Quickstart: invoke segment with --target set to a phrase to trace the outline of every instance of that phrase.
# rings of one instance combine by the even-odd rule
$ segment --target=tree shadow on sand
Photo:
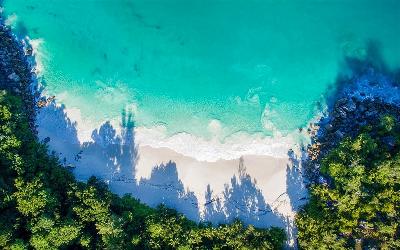
[[[128,113],[124,110],[121,115],[122,117],[120,125],[121,133],[118,134],[109,121],[100,126],[100,128],[93,131],[91,137],[92,141],[83,143],[81,147],[81,155],[77,156],[81,162],[82,167],[76,169],[77,175],[85,179],[89,178],[92,174],[106,180],[113,180],[117,175],[120,178],[126,176],[135,176],[134,167],[137,157],[137,150],[134,141],[134,123],[132,113]]]
[[[306,158],[306,151],[304,146],[301,146],[300,155],[296,155],[296,153],[292,150],[288,150],[289,163],[286,168],[286,193],[289,198],[292,211],[297,212],[307,201],[308,195],[307,186],[307,180],[303,172],[303,165]],[[295,242],[296,241],[297,229],[295,225],[294,218],[286,218],[286,229],[288,240],[292,241],[291,245],[296,245]]]
[[[302,169],[302,165],[306,157],[306,152],[304,146],[302,146],[300,152],[300,156],[297,155],[291,150],[288,152],[289,162],[286,169],[286,185],[287,193],[290,199],[290,203],[292,208],[296,211],[304,204],[307,196],[307,190],[306,185],[307,181],[303,173]]]
[[[198,201],[194,193],[184,187],[184,185],[178,176],[177,168],[175,162],[169,161],[168,163],[155,166],[152,170],[150,178],[141,178],[137,185],[137,192],[133,195],[151,206],[155,206],[161,203],[169,207],[178,209],[178,211],[185,214],[188,218],[196,221],[200,220]]]
[[[74,159],[76,155],[80,152],[80,144],[77,135],[76,122],[72,122],[65,114],[65,105],[57,106],[54,101],[47,106],[39,110],[36,119],[36,124],[39,129],[38,135],[41,140],[46,143],[50,144],[53,153],[58,155],[61,161],[65,166],[69,166],[73,167],[76,163],[70,159]]]
[[[58,155],[63,165],[71,169],[79,180],[84,181],[95,176],[105,181],[113,192],[120,194],[130,193],[152,207],[162,203],[169,207],[178,209],[192,220],[200,221],[197,199],[193,192],[187,191],[178,176],[175,162],[170,162],[153,167],[150,178],[135,179],[135,166],[138,159],[137,145],[135,145],[135,138],[133,114],[124,110],[121,114],[120,133],[108,122],[103,123],[99,128],[92,131],[91,141],[80,143],[77,134],[77,124],[71,121],[67,116],[64,105],[58,106],[53,102],[41,109],[37,118],[37,124],[39,128],[39,137],[43,142],[48,143],[54,154]]]
[[[190,219],[198,221],[212,221],[216,223],[227,223],[239,218],[247,224],[252,224],[259,227],[284,225],[283,218],[274,211],[267,203],[261,191],[257,186],[256,180],[251,178],[241,159],[238,169],[238,174],[231,178],[230,183],[226,183],[223,193],[214,195],[210,185],[206,188],[206,204],[200,204],[194,193],[186,188],[179,177],[176,164],[171,161],[153,167],[150,177],[137,180],[135,166],[139,156],[135,142],[134,122],[132,113],[125,111],[121,112],[120,132],[109,122],[103,123],[99,128],[92,131],[91,141],[80,144],[77,134],[77,125],[67,117],[64,105],[58,106],[53,102],[38,113],[39,138],[48,143],[51,149],[58,153],[62,163],[71,169],[79,180],[86,180],[93,175],[102,179],[109,184],[111,190],[119,194],[130,193],[144,202],[152,206],[162,203],[183,213]],[[201,208],[204,208],[203,214]]]
[[[231,179],[229,185],[227,182],[221,196],[215,195],[208,184],[205,194],[206,203],[204,205],[204,220],[208,221],[229,223],[238,218],[240,218],[244,223],[254,225],[260,227],[264,227],[272,225],[277,226],[283,226],[284,224],[282,215],[280,215],[266,202],[261,190],[257,187],[257,183],[256,179],[252,179],[246,170],[242,157],[239,162],[238,171],[238,176],[234,175]]]
[[[128,113],[124,110],[121,115],[122,117],[120,125],[121,132],[119,135],[110,122],[106,122],[97,129],[93,130],[91,136],[91,141],[85,142],[81,144],[78,138],[77,126],[76,122],[72,122],[67,116],[64,104],[58,107],[54,101],[47,106],[39,110],[37,118],[37,125],[39,128],[39,138],[50,145],[51,149],[59,156],[61,163],[73,169],[75,176],[81,180],[85,180],[93,175],[106,180],[112,179],[115,174],[132,176],[134,173],[134,168],[128,169],[124,166],[134,166],[136,161],[137,155],[136,147],[134,144],[134,125],[132,113]]]

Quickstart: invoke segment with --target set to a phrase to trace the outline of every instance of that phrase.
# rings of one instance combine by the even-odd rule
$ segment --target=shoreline
[[[379,115],[380,102],[389,91],[374,91],[373,81],[364,84],[352,95],[353,89],[349,87],[343,90],[339,88],[338,104],[330,108],[320,120],[311,124],[316,124],[315,128],[310,127],[308,131],[313,137],[308,152],[302,152],[286,157],[276,157],[244,155],[241,163],[240,158],[210,162],[198,160],[164,147],[153,148],[147,145],[136,145],[137,131],[125,127],[115,128],[110,124],[97,128],[93,142],[87,142],[85,150],[92,153],[86,160],[83,152],[81,156],[83,160],[74,167],[77,178],[85,180],[92,174],[97,175],[107,182],[111,190],[121,195],[128,192],[147,204],[154,206],[162,203],[183,213],[189,218],[196,221],[211,221],[215,224],[232,222],[234,218],[239,218],[247,224],[252,224],[259,227],[278,226],[285,227],[289,238],[289,242],[294,242],[295,232],[294,219],[296,211],[307,201],[307,189],[302,171],[303,163],[307,164],[305,168],[310,182],[318,182],[318,159],[346,135],[351,135],[351,127],[363,125],[362,119],[376,120]],[[385,79],[383,73],[371,71],[346,80],[351,83],[356,79]],[[330,143],[315,150],[311,146],[319,143],[318,138],[323,133],[327,133]],[[67,127],[73,130],[75,123],[68,118],[63,109],[55,107],[53,111],[60,112],[62,121],[67,120]],[[133,154],[107,156],[105,160],[110,160],[105,167],[98,161],[111,151],[129,152]],[[81,151],[80,141],[76,139],[78,147],[72,152],[67,152],[71,158]],[[62,141],[55,141],[52,135],[49,144],[55,143],[56,147],[66,148]],[[390,90],[397,90],[397,86],[384,81],[383,86],[391,86]],[[383,102],[382,107],[394,107],[397,103]],[[317,156],[316,160],[307,159],[307,153],[311,156],[315,153]],[[364,98],[359,98],[364,90],[369,94]],[[112,134],[110,142],[103,139],[108,136]],[[264,164],[273,165],[273,168],[264,168]],[[66,136],[66,141],[75,137]],[[394,94],[391,100],[398,100]],[[57,134],[57,129],[49,132]],[[122,142],[118,147],[115,142]],[[77,130],[73,134],[77,137]],[[316,171],[311,175],[309,171]],[[123,162],[132,164],[124,165]],[[251,194],[246,194],[249,189]],[[360,109],[364,110],[357,114]]]
[[[38,110],[36,103],[41,98],[35,71],[34,52],[26,55],[23,47],[17,47],[25,61],[21,61],[24,66],[28,68],[29,84],[21,91],[30,96],[28,104],[34,111],[30,112],[32,121],[32,127],[39,139],[48,145],[50,150],[58,156],[62,165],[72,170],[77,179],[85,181],[93,174],[109,184],[110,189],[120,194],[131,193],[146,203],[155,206],[161,203],[175,209],[196,221],[212,221],[214,225],[231,222],[236,219],[240,219],[247,224],[252,224],[257,227],[280,226],[286,228],[288,235],[293,235],[294,225],[294,210],[304,203],[305,191],[298,162],[280,158],[245,155],[244,160],[245,170],[240,167],[240,157],[233,159],[214,162],[203,162],[163,148],[137,148],[132,140],[136,132],[121,127],[119,134],[110,123],[88,132],[89,136],[96,132],[97,139],[94,143],[88,142],[80,143],[75,121],[65,113],[64,106],[57,106],[54,101],[44,108]],[[54,114],[41,121],[48,126],[44,131],[39,121],[41,115],[47,109]],[[132,164],[138,156],[138,175],[132,175]],[[268,162],[275,166],[266,170],[262,166]],[[112,134],[111,141],[103,141],[108,132]],[[292,186],[289,182],[289,178],[295,177],[296,181]],[[15,39],[16,45],[20,43],[20,39]],[[215,164],[222,164],[217,169]],[[151,196],[155,199],[146,199]],[[290,191],[287,184],[291,185]],[[156,158],[153,154],[159,154]],[[294,238],[288,238],[292,242]],[[185,168],[186,163],[189,167]]]
[[[134,127],[135,139],[136,143],[157,148],[168,148],[186,156],[193,157],[200,161],[205,161],[214,162],[221,159],[226,160],[237,159],[244,155],[255,155],[268,156],[280,158],[286,158],[289,151],[293,150],[297,153],[300,153],[301,145],[306,145],[310,143],[310,131],[304,128],[290,132],[286,136],[277,132],[270,136],[259,133],[250,134],[246,132],[237,132],[227,137],[226,136],[222,142],[217,135],[209,139],[184,132],[168,135],[167,128],[163,125],[159,125],[150,127],[136,126],[132,113],[126,112],[126,116],[131,116],[132,120],[131,122]],[[59,109],[73,123],[76,131],[76,136],[80,144],[93,141],[92,135],[93,131],[98,130],[103,124],[108,123],[115,129],[116,133],[120,135],[123,129],[124,117],[121,117],[110,120],[104,120],[101,122],[92,122],[84,119],[78,108],[70,108],[56,102],[55,101],[48,110]],[[322,115],[318,114],[307,124],[314,124]],[[45,109],[41,109],[44,117],[53,115]]]
[[[50,146],[50,150],[53,150],[60,158],[61,163],[66,167],[75,169],[74,172],[78,172],[82,169],[83,173],[87,173],[86,179],[93,174],[102,177],[114,175],[118,166],[111,166],[109,161],[101,162],[104,158],[95,159],[91,156],[85,158],[81,153],[80,143],[77,139],[76,123],[64,114],[64,107],[59,107],[53,102],[47,107],[38,109],[37,105],[37,101],[44,97],[40,97],[39,81],[36,75],[35,56],[34,48],[29,45],[29,40],[25,38],[21,40],[14,35],[9,27],[2,25],[2,30],[7,37],[12,37],[11,46],[17,58],[17,65],[9,65],[11,70],[16,66],[25,71],[17,74],[23,81],[21,85],[17,78],[12,77],[4,82],[4,87],[16,94],[21,95],[26,102],[27,111],[30,115],[31,124],[31,128],[38,136],[41,140]],[[287,181],[275,179],[269,183],[273,186],[280,182],[277,194],[270,194],[264,195],[270,191],[260,189],[269,189],[268,183],[262,182],[259,176],[263,176],[263,173],[255,171],[260,163],[259,156],[244,156],[245,162],[251,163],[247,168],[250,174],[242,172],[242,176],[238,173],[239,157],[219,162],[209,163],[210,162],[203,163],[208,170],[206,175],[210,175],[214,177],[213,184],[216,193],[223,194],[225,184],[232,185],[232,180],[236,181],[237,187],[241,191],[235,196],[241,196],[245,202],[257,199],[251,195],[256,195],[261,199],[259,205],[264,208],[270,206],[266,204],[271,202],[282,196]],[[163,157],[159,156],[156,161],[150,164],[157,164],[161,165],[166,162],[168,158],[175,160],[179,163],[178,171],[182,172],[178,177],[178,184],[182,183],[183,189],[189,190],[188,185],[189,168],[185,169],[182,165],[187,164],[191,165],[193,179],[199,176],[198,169],[200,169],[201,161],[167,150],[169,153],[162,153]],[[232,216],[239,218],[252,217],[252,220],[259,221],[258,226],[267,227],[268,225],[260,222],[258,218],[251,215],[255,211],[261,210],[254,205],[248,212],[240,205],[236,204]],[[287,168],[286,164],[288,160],[282,160],[282,158],[270,158],[266,156],[266,162],[272,162],[275,160],[280,164],[279,171],[275,168],[269,170],[273,172],[279,172],[280,177],[285,178]],[[57,117],[51,117],[41,120],[49,126],[45,132],[46,136],[41,136],[43,133],[42,127],[37,123],[40,115],[43,114],[44,109],[50,109]],[[200,200],[199,204],[208,204],[209,201],[201,197],[205,184],[205,180],[209,177],[205,176],[202,182],[193,185],[192,189],[197,192]],[[86,141],[84,144],[94,153],[108,154],[104,149],[104,145],[93,145]],[[217,163],[222,163],[221,171],[224,181],[220,180],[218,175],[209,170]],[[140,171],[149,173],[154,166],[143,163],[144,156],[142,156]],[[166,150],[161,146],[159,149],[149,148],[142,150],[143,154],[150,155],[156,151],[160,152]],[[76,158],[82,159],[88,164],[83,164],[81,169],[77,164]],[[254,193],[249,196],[243,191],[247,188],[252,189]],[[226,217],[222,219],[222,215],[213,222],[225,221]],[[95,168],[89,169],[85,168],[90,164],[94,164]],[[241,179],[248,187],[240,186]],[[180,204],[171,204],[179,210]],[[13,72],[9,72],[1,75],[9,76]],[[253,176],[257,176],[258,183],[254,181]],[[124,190],[119,189],[120,194],[124,193]],[[282,221],[275,221],[275,223],[282,224]],[[288,199],[283,203],[289,204]],[[265,171],[262,167],[258,171]],[[186,179],[181,182],[179,178]],[[160,200],[155,202],[159,203],[164,201]],[[239,212],[243,216],[237,216]],[[108,144],[114,146],[117,144]],[[271,178],[275,175],[271,174]],[[137,178],[140,183],[139,176]]]
[[[153,209],[140,203],[131,197],[120,197],[113,195],[103,183],[95,178],[87,183],[80,183],[62,163],[62,159],[46,153],[47,138],[41,143],[37,140],[36,127],[33,122],[40,103],[48,100],[35,98],[38,93],[34,88],[33,70],[19,47],[11,46],[11,55],[6,49],[5,58],[13,63],[8,67],[0,68],[1,87],[9,91],[5,95],[18,103],[6,103],[4,107],[5,118],[10,112],[11,120],[2,130],[9,138],[5,138],[7,143],[14,144],[7,156],[11,161],[5,163],[5,181],[2,186],[6,199],[3,208],[5,213],[2,219],[2,247],[39,248],[44,246],[52,248],[133,248],[152,248],[158,246],[173,248],[181,245],[187,247],[187,238],[195,235],[208,237],[210,232],[215,239],[212,245],[221,246],[232,244],[230,239],[240,239],[242,233],[246,237],[252,237],[256,242],[241,242],[243,246],[255,248],[259,245],[279,248],[283,246],[285,238],[283,229],[273,228],[264,230],[245,226],[240,222],[229,225],[223,225],[213,228],[209,225],[198,224],[188,220],[180,213],[164,207]],[[147,239],[154,227],[169,227],[166,234],[180,232],[172,238],[177,241],[172,244],[157,236]],[[9,31],[5,34],[12,45],[18,45],[20,41],[14,38]],[[218,236],[231,228],[236,233],[228,238]],[[19,116],[23,117],[23,133],[15,132],[19,129]],[[122,151],[130,150],[126,143],[114,144],[120,146]],[[127,142],[131,136],[130,132],[125,130],[123,141]],[[65,125],[51,121],[55,129]],[[101,153],[107,153],[111,151],[102,151],[105,145],[101,144],[99,149]],[[82,217],[80,211],[92,218],[88,220]],[[68,117],[64,117],[67,125],[73,126]],[[16,174],[15,166],[21,166],[22,170]],[[14,163],[10,158],[18,158],[20,164]],[[4,55],[4,47],[0,46],[0,56]],[[137,226],[140,232],[127,230]],[[75,137],[65,138],[65,142],[71,142]],[[8,63],[1,57],[1,62],[4,67]],[[49,226],[41,227],[44,219]],[[52,137],[58,139],[58,129]],[[20,192],[24,193],[23,197],[15,198]],[[190,244],[209,244],[201,241]],[[6,72],[16,68],[22,71]],[[173,196],[178,200],[185,197]],[[33,188],[33,192],[23,192]],[[3,30],[0,30],[0,36],[4,35]],[[51,100],[50,106],[56,104]],[[34,228],[41,228],[39,232]],[[23,99],[26,94],[29,98]],[[0,37],[0,43],[4,41]]]
[[[301,144],[309,141],[307,134],[295,131],[285,136],[278,133],[272,136],[265,136],[259,133],[249,134],[246,132],[239,132],[227,137],[222,143],[217,137],[209,140],[193,135],[186,133],[180,133],[169,136],[165,136],[165,127],[154,127],[150,128],[138,127],[136,130],[136,137],[139,144],[149,146],[155,148],[168,148],[180,154],[194,158],[199,161],[216,162],[220,160],[234,160],[246,155],[250,155],[267,156],[275,158],[287,158],[288,152],[291,150],[298,152]]]
[[[297,159],[290,159],[288,153],[280,157],[274,156],[245,154],[233,159],[220,159],[212,161],[202,160],[173,150],[167,147],[153,147],[145,144],[141,144],[138,131],[133,127],[126,126],[117,128],[107,122],[92,131],[92,141],[83,142],[79,140],[75,122],[68,117],[62,106],[58,106],[54,104],[41,110],[38,115],[39,138],[47,141],[48,145],[59,154],[60,159],[64,159],[64,165],[73,167],[75,176],[81,180],[86,180],[92,175],[99,177],[107,183],[113,192],[120,194],[131,193],[147,204],[153,206],[163,203],[182,212],[191,219],[197,221],[208,220],[215,224],[230,222],[235,218],[239,218],[245,222],[259,227],[278,226],[286,226],[288,217],[292,222],[294,218],[294,212],[304,201],[306,193],[300,172],[296,172],[298,190],[287,190],[289,172],[296,168],[302,169]],[[219,201],[223,205],[217,215],[207,218],[205,214],[206,207],[210,205],[210,200]],[[233,204],[232,211],[227,211],[223,206]],[[212,195],[206,197],[207,190],[211,191]],[[229,192],[237,188],[231,196]]]

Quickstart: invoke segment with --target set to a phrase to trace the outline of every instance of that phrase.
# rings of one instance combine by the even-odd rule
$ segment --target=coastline
[[[237,219],[260,228],[275,226],[285,228],[288,238],[288,245],[294,245],[296,228],[294,222],[296,212],[307,200],[307,190],[302,171],[303,151],[296,154],[290,150],[282,157],[263,155],[244,155],[235,159],[204,161],[176,152],[170,148],[141,145],[137,141],[137,132],[130,117],[123,117],[117,128],[107,121],[91,133],[91,141],[81,142],[78,137],[77,123],[68,117],[64,106],[57,106],[54,102],[39,111],[37,122],[40,139],[48,144],[50,149],[62,160],[64,166],[71,169],[78,180],[85,181],[93,175],[103,180],[114,193],[121,195],[129,193],[142,202],[153,207],[163,204],[182,213],[188,218],[195,221],[211,222],[214,226],[223,223],[230,223]]]
[[[288,155],[288,148],[285,155],[278,156],[245,154],[236,158],[204,160],[180,153],[168,147],[160,146],[156,147],[144,144],[140,129],[128,125],[134,121],[123,117],[121,123],[113,124],[106,122],[98,128],[91,131],[91,141],[83,142],[79,140],[77,123],[68,117],[64,107],[53,104],[41,110],[38,115],[39,138],[46,141],[52,150],[56,151],[60,159],[64,159],[64,164],[72,168],[76,177],[81,180],[86,180],[92,175],[99,177],[105,181],[113,192],[122,195],[126,193],[131,193],[145,203],[152,206],[156,206],[161,203],[176,209],[195,221],[211,221],[214,225],[230,222],[238,218],[248,224],[252,224],[258,227],[279,226],[287,227],[288,223],[292,223],[294,218],[294,211],[303,203],[306,193],[301,174],[301,167],[299,159]],[[216,210],[211,217],[206,210]],[[296,178],[295,182],[290,184],[288,178]]]
[[[295,241],[296,230],[294,223],[296,211],[306,202],[307,192],[303,177],[300,159],[279,158],[267,156],[257,156],[247,155],[243,156],[242,167],[240,159],[230,160],[221,160],[214,162],[199,161],[193,158],[185,156],[167,148],[154,148],[147,146],[138,146],[122,139],[123,144],[104,144],[101,138],[86,144],[83,148],[60,142],[60,134],[56,132],[57,136],[50,136],[49,147],[63,154],[57,154],[62,159],[67,156],[66,167],[71,167],[75,176],[78,180],[85,181],[92,175],[96,176],[106,182],[112,192],[121,195],[128,193],[142,202],[153,207],[163,204],[182,213],[188,218],[194,221],[210,222],[215,226],[221,223],[230,223],[239,218],[247,225],[253,225],[259,228],[267,228],[271,225],[284,228],[288,236],[288,245],[293,245]],[[80,160],[74,160],[79,155]],[[114,137],[113,141],[120,141]]]
[[[263,227],[271,225],[285,227],[289,238],[289,246],[295,241],[295,228],[294,224],[295,212],[306,202],[307,192],[302,173],[302,165],[306,163],[307,176],[311,182],[319,182],[318,160],[345,136],[352,136],[366,119],[370,122],[377,121],[381,110],[392,109],[399,114],[393,107],[398,106],[396,95],[397,85],[393,82],[389,82],[379,70],[373,70],[373,65],[367,65],[366,70],[346,80],[344,89],[338,89],[337,100],[329,106],[326,115],[316,122],[315,133],[308,151],[299,153],[286,157],[276,157],[243,155],[244,172],[239,158],[209,162],[183,155],[165,147],[153,147],[137,144],[138,131],[128,126],[115,127],[128,122],[102,125],[91,133],[93,141],[82,144],[89,155],[81,155],[82,159],[75,162],[74,172],[78,179],[85,180],[92,174],[97,175],[107,182],[112,191],[121,195],[128,192],[147,204],[155,206],[161,203],[176,209],[195,221],[230,222],[235,218],[239,218],[248,224]],[[49,144],[57,151],[64,153],[60,156],[72,159],[82,150],[80,142],[77,138],[76,123],[68,118],[64,107],[52,105],[51,109],[61,115],[60,125],[67,120],[66,126],[70,132],[75,129],[72,136],[64,136],[64,142],[73,139],[77,144],[67,147],[60,139],[60,127],[47,132],[50,138]],[[313,146],[321,142],[321,134],[325,134],[326,141],[323,147],[314,151],[317,155],[316,161],[309,158],[313,153]],[[361,88],[354,89],[350,86],[357,80],[363,80]],[[386,91],[374,91],[376,83],[380,87]],[[106,155],[116,151],[128,153],[123,154]],[[387,93],[391,93],[392,98],[385,99]],[[106,167],[101,159],[112,160],[106,162]],[[73,149],[70,153],[65,148]]]
[[[31,128],[53,153],[60,157],[61,164],[72,171],[77,179],[85,181],[94,175],[102,179],[113,192],[121,196],[128,193],[153,207],[163,204],[182,213],[190,219],[196,221],[208,221],[216,225],[220,223],[229,223],[237,219],[260,228],[272,226],[285,227],[288,237],[288,245],[293,246],[296,236],[295,217],[297,212],[307,201],[309,183],[323,183],[327,181],[319,171],[320,160],[344,138],[356,136],[364,124],[375,124],[379,119],[381,113],[388,113],[400,118],[400,96],[398,81],[392,80],[373,65],[366,64],[365,68],[343,83],[334,95],[336,99],[329,107],[326,116],[315,118],[308,129],[299,132],[305,138],[309,132],[311,142],[306,151],[299,146],[291,144],[294,140],[290,137],[261,138],[256,135],[253,139],[252,149],[259,148],[256,151],[241,147],[245,140],[239,134],[224,145],[218,141],[202,141],[187,134],[180,134],[169,137],[164,136],[162,127],[154,128],[135,127],[133,118],[128,114],[122,116],[121,121],[105,122],[96,127],[84,126],[78,109],[70,109],[52,99],[45,108],[37,109],[38,100],[48,100],[45,95],[39,96],[34,64],[35,54],[30,48],[28,37],[22,41],[23,47],[10,30],[1,25],[0,35],[5,34],[14,38],[11,42],[11,52],[2,53],[3,46],[0,50],[2,56],[13,56],[12,64],[4,66],[5,72],[1,72],[0,76],[6,76],[4,82],[9,91],[22,96],[31,122]],[[393,138],[387,138],[386,146],[394,145]],[[229,152],[229,146],[234,146],[236,151]],[[174,150],[174,142],[179,144],[178,150]],[[274,140],[276,148],[271,149],[271,144]],[[213,155],[207,153],[215,151],[219,152]]]
[[[294,225],[294,212],[305,200],[306,192],[303,182],[298,158],[290,160],[286,152],[287,143],[282,143],[285,147],[280,156],[276,157],[255,155],[243,155],[243,165],[241,165],[240,157],[236,156],[223,160],[204,161],[180,154],[164,147],[153,148],[148,146],[137,146],[134,140],[135,132],[128,126],[120,127],[118,122],[113,126],[108,122],[95,129],[87,131],[87,137],[97,136],[95,141],[79,141],[78,136],[76,117],[67,112],[65,106],[56,104],[55,99],[46,107],[37,109],[37,100],[47,100],[38,86],[39,83],[36,76],[34,50],[28,43],[28,39],[24,40],[25,48],[20,46],[20,40],[15,38],[15,45],[23,59],[18,63],[27,69],[26,76],[28,80],[23,88],[11,89],[14,93],[26,95],[27,105],[32,122],[32,128],[37,134],[39,139],[48,145],[50,151],[59,157],[63,166],[71,169],[79,180],[85,181],[93,174],[109,184],[110,189],[119,194],[131,193],[153,207],[161,203],[176,209],[195,221],[211,221],[215,225],[241,219],[247,224],[252,224],[258,227],[279,226],[286,228],[288,235],[293,235]],[[138,164],[138,168],[133,168],[136,159]],[[289,237],[289,241],[293,242],[294,237]],[[294,177],[296,182],[289,183]],[[108,141],[103,138],[112,139]]]
[[[2,152],[2,158],[7,152],[12,164],[5,162],[1,189],[6,198],[2,207],[1,230],[1,246],[7,248],[87,248],[137,248],[153,248],[159,244],[164,248],[176,247],[176,243],[169,244],[156,236],[149,239],[138,239],[138,235],[125,229],[137,226],[136,222],[141,221],[139,238],[143,238],[157,226],[172,227],[171,234],[175,232],[175,228],[186,228],[178,232],[184,235],[173,235],[177,244],[187,246],[187,237],[192,237],[194,233],[201,237],[211,232],[216,239],[214,245],[232,244],[230,239],[240,239],[241,234],[255,238],[256,242],[243,242],[241,245],[256,249],[258,245],[281,248],[285,239],[284,230],[277,228],[265,229],[255,229],[251,226],[244,226],[240,221],[230,225],[223,225],[213,228],[209,225],[198,224],[188,220],[183,215],[165,207],[153,209],[128,196],[122,198],[111,193],[101,180],[92,179],[87,183],[78,183],[69,170],[63,167],[62,160],[47,152],[47,138],[41,144],[37,139],[35,121],[40,102],[45,100],[47,107],[55,104],[53,99],[39,99],[33,70],[20,46],[20,42],[8,29],[5,34],[0,29],[0,35],[5,37],[11,43],[10,50],[4,54],[4,46],[0,47],[1,60],[2,66],[0,72],[2,90],[2,96],[11,97],[12,103],[2,102],[2,121],[9,122],[2,126],[2,141],[15,146]],[[234,229],[235,234],[228,238],[217,236],[223,231]],[[23,195],[22,205],[16,196],[23,190],[32,188],[33,192]],[[81,218],[80,208],[83,208],[83,212],[91,217],[89,221]],[[64,124],[54,124],[55,120],[49,122],[59,129]],[[44,219],[50,227],[41,227]],[[52,138],[59,138],[57,128]],[[131,138],[126,130],[124,139]],[[8,66],[6,60],[10,60],[12,64]],[[12,162],[15,158],[19,159],[18,163]],[[63,209],[72,212],[64,214]],[[200,242],[190,243],[194,245],[204,243]],[[18,170],[12,169],[22,164]],[[11,74],[7,70],[15,70]],[[41,228],[39,233],[35,228]],[[88,191],[91,196],[87,198]],[[156,221],[151,220],[156,216]],[[222,242],[216,242],[221,238]],[[19,129],[25,130],[20,133]]]
[[[16,71],[3,73],[8,79],[10,91],[23,96],[31,119],[36,121],[31,130],[37,131],[39,139],[45,142],[54,153],[59,156],[64,166],[72,170],[78,180],[86,181],[92,174],[102,179],[115,194],[122,195],[129,193],[152,207],[162,204],[175,209],[194,221],[209,221],[216,225],[220,223],[229,223],[236,219],[261,228],[276,226],[284,227],[288,235],[288,245],[294,245],[296,234],[294,222],[296,213],[307,200],[307,189],[302,169],[305,162],[308,180],[315,183],[322,182],[318,167],[321,158],[344,137],[355,135],[366,119],[371,123],[377,121],[382,110],[400,116],[398,86],[369,64],[367,69],[346,82],[344,89],[339,89],[339,98],[328,111],[329,115],[316,122],[317,130],[307,153],[310,158],[315,152],[316,158],[310,160],[300,149],[296,152],[290,151],[290,138],[286,141],[279,137],[279,150],[266,152],[261,149],[256,156],[243,149],[243,154],[230,154],[224,158],[204,156],[193,138],[180,141],[182,148],[187,147],[188,151],[172,150],[171,142],[180,140],[172,136],[155,147],[149,142],[164,138],[162,131],[154,137],[149,137],[150,129],[135,128],[133,118],[128,115],[119,122],[105,122],[96,128],[85,128],[85,136],[80,136],[80,118],[79,110],[70,110],[52,100],[47,107],[37,110],[38,91],[36,87],[37,81],[33,66],[34,54],[27,54],[29,46],[24,48],[16,46],[16,64],[6,68]],[[268,141],[256,140],[254,145],[271,146]],[[323,147],[312,148],[320,143]],[[355,90],[348,82],[356,86]],[[12,32],[6,29],[2,32]],[[194,157],[197,153],[201,157]],[[222,153],[224,148],[219,149]],[[187,143],[192,140],[192,144]]]

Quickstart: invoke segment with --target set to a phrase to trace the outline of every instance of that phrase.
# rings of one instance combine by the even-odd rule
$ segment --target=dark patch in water
[[[157,30],[161,30],[161,26],[157,25],[144,24],[144,26],[149,28],[153,28]]]
[[[48,12],[48,16],[49,15],[56,18],[58,15],[56,13],[52,12]]]
[[[123,55],[127,55],[129,50],[127,47],[124,47],[121,51],[121,52]]]
[[[136,13],[132,14],[134,15],[134,17],[141,21],[143,21],[143,16],[140,14]]]
[[[136,9],[133,3],[131,2],[125,2],[125,9],[124,9],[128,14],[132,16],[141,24],[145,27],[150,28],[156,29],[157,30],[161,30],[161,26],[156,24],[150,24],[145,20],[144,16],[139,13],[137,13]]]
[[[340,66],[341,69],[336,78],[333,84],[329,85],[326,92],[324,94],[327,98],[327,104],[332,105],[338,98],[343,89],[349,82],[350,78],[356,78],[362,75],[366,74],[372,69],[390,77],[393,81],[398,83],[400,79],[400,69],[390,70],[388,65],[384,60],[382,53],[382,44],[375,40],[371,39],[365,41],[366,46],[366,56],[361,59],[360,58],[352,57],[345,56]]]
[[[133,67],[133,69],[138,77],[142,76],[141,75],[140,67],[138,63],[135,63]]]
[[[100,75],[102,71],[101,70],[99,67],[97,67],[91,71],[91,75]]]

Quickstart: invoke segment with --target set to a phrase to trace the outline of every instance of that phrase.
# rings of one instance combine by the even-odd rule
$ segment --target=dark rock
[[[342,131],[338,130],[335,132],[335,136],[340,139],[342,139],[344,137],[344,133]]]
[[[365,111],[365,115],[368,117],[372,117],[377,115],[379,113],[375,110],[370,110],[366,112]]]
[[[31,58],[32,63],[29,63],[25,54],[23,42],[13,35],[10,29],[7,26],[6,28],[0,17],[0,88],[11,92],[22,97],[23,104],[29,119],[30,119],[29,123],[31,128],[34,133],[37,133],[34,122],[37,109],[36,106],[35,95],[39,92],[37,88],[37,84],[33,84],[36,78],[32,73],[33,66],[35,65],[34,58]]]
[[[30,56],[33,54],[33,49],[30,47],[28,47],[25,51],[25,55]]]
[[[329,123],[324,126],[324,127],[327,131],[331,131],[333,127],[332,124]]]
[[[319,176],[318,181],[320,184],[327,184],[327,180],[322,176]]]
[[[365,106],[362,104],[360,104],[358,110],[360,113],[364,113],[366,110]]]
[[[356,109],[356,104],[352,101],[350,101],[348,102],[347,103],[343,108],[347,111],[350,112],[354,112]]]
[[[336,101],[336,106],[340,107],[347,104],[348,100],[346,98],[342,98]]]
[[[346,119],[347,116],[346,111],[341,108],[338,108],[336,111],[336,116],[337,118]]]
[[[19,82],[20,81],[20,77],[14,72],[12,74],[8,75],[8,79],[9,79],[15,82]]]
[[[50,142],[50,137],[46,137],[43,141],[43,143],[47,143]]]

